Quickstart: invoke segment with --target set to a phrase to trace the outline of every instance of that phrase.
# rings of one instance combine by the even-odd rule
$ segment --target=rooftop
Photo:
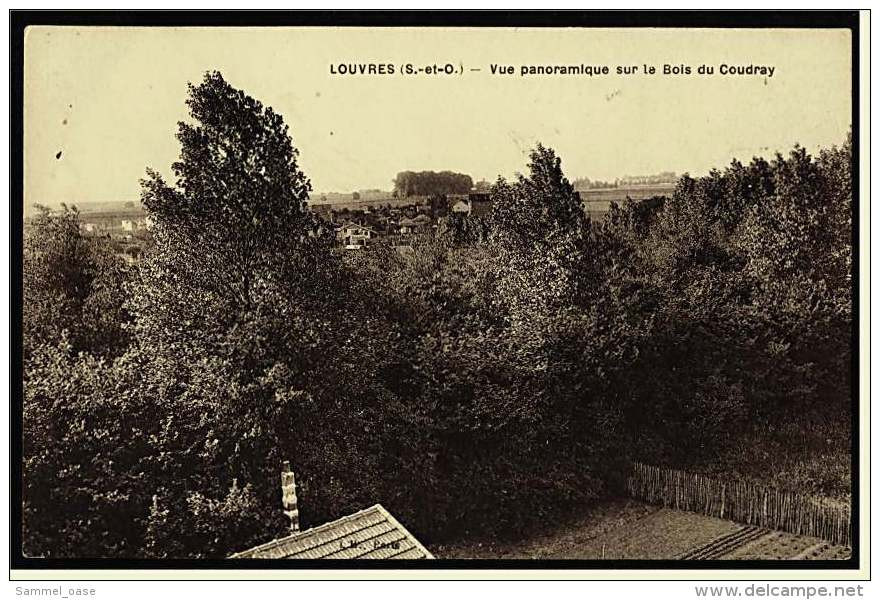
[[[248,550],[234,554],[229,558],[308,559],[433,559],[433,555],[417,540],[379,503],[366,509],[320,526],[269,542]]]

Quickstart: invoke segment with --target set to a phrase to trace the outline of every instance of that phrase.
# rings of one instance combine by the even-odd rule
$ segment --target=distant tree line
[[[631,176],[626,176],[616,179],[617,186],[634,185],[646,185],[667,183],[671,184],[676,182],[679,179],[675,172],[665,171],[653,175]]]
[[[572,185],[576,191],[582,191],[592,189],[603,189],[616,188],[618,183],[598,180],[591,180],[586,177],[582,177],[573,180]]]

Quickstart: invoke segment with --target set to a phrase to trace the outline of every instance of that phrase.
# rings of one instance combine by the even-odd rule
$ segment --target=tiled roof
[[[229,558],[312,559],[432,559],[431,553],[420,543],[392,516],[379,503],[371,507],[329,523],[273,541],[233,555]]]
[[[376,234],[376,230],[371,226],[367,224],[360,224],[350,221],[346,221],[338,227],[338,231],[342,231],[350,229],[358,229],[369,230]]]

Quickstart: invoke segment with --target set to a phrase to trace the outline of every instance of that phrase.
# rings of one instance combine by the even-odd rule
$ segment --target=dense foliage
[[[179,123],[180,155],[172,185],[152,171],[143,182],[143,202],[155,224],[153,243],[130,274],[97,242],[80,235],[75,212],[43,213],[29,226],[25,247],[24,535],[26,554],[42,556],[219,557],[286,533],[277,480],[281,460],[290,460],[297,474],[299,503],[305,528],[380,501],[427,542],[475,532],[515,534],[519,527],[615,491],[628,459],[679,464],[711,461],[727,448],[745,422],[777,422],[800,410],[848,410],[851,321],[851,143],[811,156],[798,147],[788,156],[733,165],[700,178],[682,177],[671,197],[615,207],[602,223],[589,222],[555,152],[539,145],[531,154],[527,173],[492,185],[492,217],[477,219],[454,215],[407,254],[381,243],[360,252],[339,254],[305,205],[311,185],[296,163],[298,154],[280,116],[212,73],[189,92],[190,123]]]
[[[38,205],[36,215],[28,221],[24,234],[23,277],[23,333],[25,361],[41,346],[57,344],[64,338],[74,352],[84,351],[103,356],[112,356],[124,349],[128,339],[125,329],[130,317],[123,308],[124,293],[123,287],[127,277],[127,266],[111,252],[104,240],[86,238],[80,234],[78,210],[64,206],[56,213]]]
[[[396,197],[403,198],[415,195],[425,196],[445,194],[467,194],[473,188],[473,180],[469,175],[447,171],[438,172],[430,171],[415,172],[411,171],[404,171],[397,174],[393,182],[394,186],[393,191]]]

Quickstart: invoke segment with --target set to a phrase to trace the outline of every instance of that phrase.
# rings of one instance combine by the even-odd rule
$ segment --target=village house
[[[398,232],[402,235],[408,235],[414,233],[417,223],[412,219],[405,217],[399,221],[398,226]]]
[[[369,226],[346,221],[337,231],[337,238],[345,249],[352,250],[358,250],[366,246],[379,235],[377,231]]]
[[[409,235],[427,232],[431,227],[431,223],[432,219],[426,214],[419,214],[412,218],[402,218],[398,224],[398,230],[401,235]]]
[[[453,214],[462,214],[467,216],[480,217],[488,215],[491,211],[491,201],[489,193],[477,192],[472,192],[467,194],[461,194],[449,195],[447,199],[451,207],[450,209]]]
[[[466,214],[470,214],[471,210],[471,207],[468,201],[464,200],[459,200],[453,204],[451,210],[453,213]]]

